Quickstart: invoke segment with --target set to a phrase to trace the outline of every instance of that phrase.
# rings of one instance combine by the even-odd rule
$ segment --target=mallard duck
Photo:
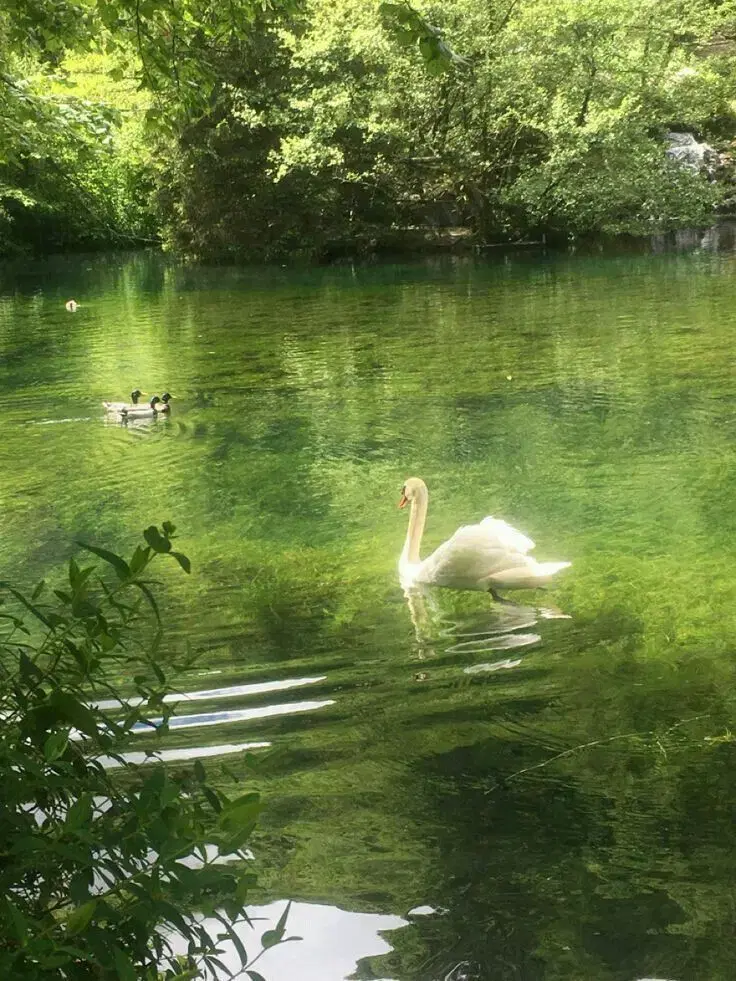
[[[119,417],[123,421],[134,419],[148,418],[157,416],[162,410],[157,409],[157,405],[161,404],[161,398],[155,394],[147,405],[134,405],[130,407],[125,407],[118,412]]]
[[[170,411],[170,407],[169,402],[172,397],[170,393],[164,392],[161,397],[159,402],[156,406],[156,411],[161,413]]]
[[[125,409],[134,409],[138,407],[138,399],[144,394],[141,390],[136,388],[130,395],[131,403],[117,402],[103,401],[103,407],[109,412],[120,412]]]

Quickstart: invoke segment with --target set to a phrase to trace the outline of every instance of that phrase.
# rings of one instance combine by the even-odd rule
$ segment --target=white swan
[[[399,508],[411,503],[410,519],[405,543],[399,562],[400,581],[405,589],[417,582],[456,588],[488,591],[497,599],[501,599],[495,591],[499,588],[535,588],[545,585],[555,573],[569,566],[570,562],[539,562],[527,554],[535,543],[501,519],[486,517],[478,524],[460,527],[451,538],[442,544],[425,560],[420,559],[420,545],[427,513],[428,495],[426,484],[420,478],[409,478],[403,486]]]

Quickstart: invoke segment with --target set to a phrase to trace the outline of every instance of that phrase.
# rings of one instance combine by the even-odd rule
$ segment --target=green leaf
[[[59,730],[51,734],[44,743],[44,757],[49,762],[53,762],[63,755],[68,745],[69,730]]]
[[[289,900],[277,924],[276,931],[283,934],[285,930],[287,921],[291,906],[291,900]]]
[[[33,681],[41,680],[44,676],[43,673],[31,659],[22,651],[19,657],[19,672],[24,684],[28,685]]]
[[[181,552],[171,551],[169,554],[178,562],[181,567],[187,574],[191,573],[191,564],[189,558]]]
[[[113,566],[120,580],[125,580],[130,578],[131,572],[127,563],[119,556],[105,549],[78,541],[77,543],[83,548],[95,554]]]
[[[253,981],[266,981],[261,974],[255,971],[251,970],[247,970],[246,973],[249,978]]]
[[[194,768],[194,774],[196,778],[200,783],[204,783],[206,780],[206,772],[204,767],[200,760],[195,760],[193,770]]]
[[[171,543],[168,538],[161,535],[158,529],[154,524],[144,530],[143,534],[145,539],[148,544],[155,552],[163,554],[171,551]]]
[[[80,933],[88,926],[91,921],[97,906],[98,900],[94,899],[76,908],[67,919],[66,928],[68,935],[74,935]]]
[[[34,589],[32,594],[31,599],[35,601],[39,597],[43,591],[46,585],[44,580],[41,580]]]
[[[286,924],[291,905],[291,899],[287,904],[275,928],[264,933],[261,938],[261,943],[264,948],[272,947],[281,942],[284,938]]]
[[[229,803],[222,811],[219,818],[219,825],[225,831],[231,833],[235,832],[239,833],[254,824],[263,806],[257,793],[248,794]]]
[[[250,872],[241,875],[237,884],[235,896],[236,901],[242,906],[245,904],[249,890],[257,884],[257,876]]]
[[[226,811],[242,807],[244,805],[260,802],[260,793],[256,791],[252,791],[228,801],[225,807]]]
[[[205,797],[208,801],[215,812],[219,814],[222,810],[222,804],[216,793],[208,786],[203,786],[202,791]]]
[[[52,624],[48,618],[32,603],[27,600],[22,594],[7,582],[0,581],[0,588],[6,589],[41,622],[48,627],[52,629]]]
[[[98,736],[98,729],[95,717],[86,705],[74,696],[67,692],[57,690],[51,694],[46,703],[47,707],[55,710],[58,716],[88,735],[94,737]]]
[[[219,847],[220,852],[224,855],[231,855],[241,849],[251,837],[257,824],[256,816],[249,821],[245,823],[238,831],[229,838],[220,842]]]
[[[242,969],[246,968],[249,960],[247,953],[243,944],[232,923],[227,920],[223,915],[215,914],[216,918],[223,926],[228,936],[236,950],[240,959]]]
[[[151,552],[150,548],[143,548],[138,545],[130,561],[129,567],[132,575],[136,575],[145,568],[150,558]]]
[[[91,822],[93,808],[92,797],[89,793],[85,793],[77,799],[68,812],[66,818],[64,828],[68,831],[72,831],[85,826]]]
[[[11,919],[15,933],[16,938],[22,946],[25,946],[26,940],[28,933],[28,921],[21,911],[6,897],[3,900]]]
[[[87,901],[90,897],[89,889],[94,879],[94,874],[91,868],[80,870],[71,877],[68,890],[70,898],[77,904],[81,904]]]
[[[159,916],[163,916],[172,924],[185,936],[189,933],[190,925],[177,907],[167,901],[160,899],[156,901],[156,906]]]
[[[114,962],[118,981],[136,981],[138,976],[135,968],[127,953],[115,944],[113,951]]]
[[[153,594],[146,583],[139,580],[135,580],[131,583],[142,592],[149,604],[159,624],[161,623],[161,618],[157,603]]]

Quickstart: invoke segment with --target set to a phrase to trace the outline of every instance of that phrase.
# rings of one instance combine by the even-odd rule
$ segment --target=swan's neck
[[[402,564],[416,564],[420,562],[420,548],[426,517],[428,502],[428,491],[424,488],[417,492],[411,502],[411,510],[407,534],[401,557]]]

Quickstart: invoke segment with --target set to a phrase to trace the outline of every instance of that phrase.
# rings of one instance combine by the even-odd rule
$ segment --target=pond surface
[[[61,570],[79,538],[130,553],[149,523],[174,520],[194,572],[163,569],[167,653],[198,650],[197,666],[177,680],[184,693],[165,753],[175,760],[200,755],[217,775],[225,765],[262,789],[268,804],[254,848],[260,872],[259,905],[279,911],[290,897],[307,947],[260,961],[268,981],[308,978],[482,981],[732,981],[736,962],[736,745],[732,740],[736,705],[736,254],[698,251],[632,256],[532,256],[319,270],[191,269],[152,255],[81,257],[0,269],[0,576],[25,584]],[[514,594],[514,606],[451,590],[403,595],[396,571],[408,516],[396,508],[403,480],[423,476],[431,494],[424,554],[460,526],[493,513],[537,540],[536,557],[573,562],[550,590]],[[124,399],[133,387],[175,395],[170,418],[124,426],[104,420],[102,398]],[[247,770],[246,747],[259,767]]]

